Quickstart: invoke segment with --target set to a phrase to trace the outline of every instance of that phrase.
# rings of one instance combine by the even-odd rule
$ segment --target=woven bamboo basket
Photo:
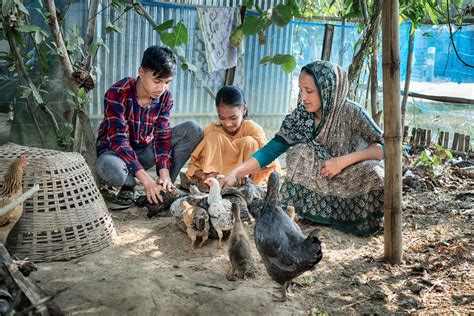
[[[22,146],[9,143],[0,147],[0,188],[3,188],[3,178],[6,171],[11,162],[22,154],[27,154],[29,163],[23,178],[23,188],[24,192],[30,188],[37,182],[40,186],[39,191],[24,203],[23,215],[10,233],[6,245],[10,252],[22,258],[26,257],[35,262],[46,261],[67,260],[100,250],[112,243],[116,233],[111,216],[99,191],[94,181],[91,171],[80,154]]]

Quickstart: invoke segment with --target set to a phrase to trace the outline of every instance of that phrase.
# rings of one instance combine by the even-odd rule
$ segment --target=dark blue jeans
[[[202,139],[203,133],[202,127],[196,121],[185,121],[171,128],[171,142],[172,146],[171,155],[171,164],[170,176],[172,181],[174,182],[183,166],[189,158],[194,149]],[[134,176],[130,174],[128,169],[124,161],[116,155],[115,151],[108,151],[101,154],[98,158],[96,164],[96,170],[97,174],[101,180],[115,187],[121,187],[123,186],[132,187],[137,184],[137,180]],[[153,151],[152,141],[148,146],[141,148],[135,149],[138,158],[145,170],[149,169],[155,165],[155,157]]]

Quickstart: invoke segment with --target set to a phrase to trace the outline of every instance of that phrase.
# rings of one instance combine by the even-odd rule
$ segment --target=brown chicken
[[[28,164],[26,155],[22,155],[21,157],[16,159],[9,167],[4,177],[3,187],[3,191],[0,197],[0,208],[2,208],[10,203],[19,199],[22,194],[22,183],[24,170]],[[10,232],[23,213],[23,206],[22,203],[6,213],[7,214],[0,215],[0,243],[6,244],[5,243]]]
[[[251,278],[255,277],[256,273],[255,259],[254,258],[251,251],[250,241],[242,224],[240,216],[240,207],[238,203],[232,203],[232,212],[234,219],[234,223],[229,240],[229,244],[228,253],[231,265],[225,277],[230,281],[234,281],[236,276],[242,279]]]
[[[181,206],[183,210],[183,220],[186,227],[186,231],[188,235],[191,239],[190,251],[193,251],[195,242],[198,236],[202,236],[202,240],[199,246],[201,249],[208,238],[209,228],[209,216],[206,210],[202,208],[195,206],[190,205],[187,201],[182,201]]]

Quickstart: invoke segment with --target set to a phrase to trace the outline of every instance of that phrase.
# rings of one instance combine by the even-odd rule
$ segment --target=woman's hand
[[[247,176],[241,177],[237,177],[234,175],[230,174],[227,176],[218,175],[216,178],[219,180],[221,187],[225,188],[226,187],[232,187],[234,186],[239,187],[243,185],[248,182],[248,178]]]
[[[339,157],[335,157],[337,158],[332,158],[322,163],[322,167],[320,172],[322,176],[326,177],[327,179],[331,179],[342,171],[342,169],[339,163]]]
[[[226,176],[220,175],[216,178],[219,180],[221,187],[225,188],[234,186],[235,183],[237,179],[238,178],[234,175],[230,174]]]

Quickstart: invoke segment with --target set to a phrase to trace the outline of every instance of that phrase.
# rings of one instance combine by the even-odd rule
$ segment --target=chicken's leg
[[[287,294],[287,290],[290,284],[291,284],[291,280],[290,282],[285,282],[281,287],[281,292],[282,296],[280,297],[279,297],[274,294],[272,295],[276,298],[273,299],[273,301],[278,302],[285,302],[288,298]]]
[[[199,246],[201,248],[203,247],[205,242],[208,238],[208,233],[204,233],[202,237],[202,240]]]
[[[217,235],[218,233],[219,241],[219,247],[217,248],[222,249],[223,249],[222,242],[223,234],[222,230],[218,229],[216,229]]]
[[[235,269],[233,265],[231,264],[227,272],[226,276],[227,280],[231,281],[235,281]]]
[[[196,235],[191,229],[187,229],[187,233],[189,237],[190,237],[192,242],[191,243],[189,250],[191,252],[195,251],[194,250],[194,246],[196,239]]]

